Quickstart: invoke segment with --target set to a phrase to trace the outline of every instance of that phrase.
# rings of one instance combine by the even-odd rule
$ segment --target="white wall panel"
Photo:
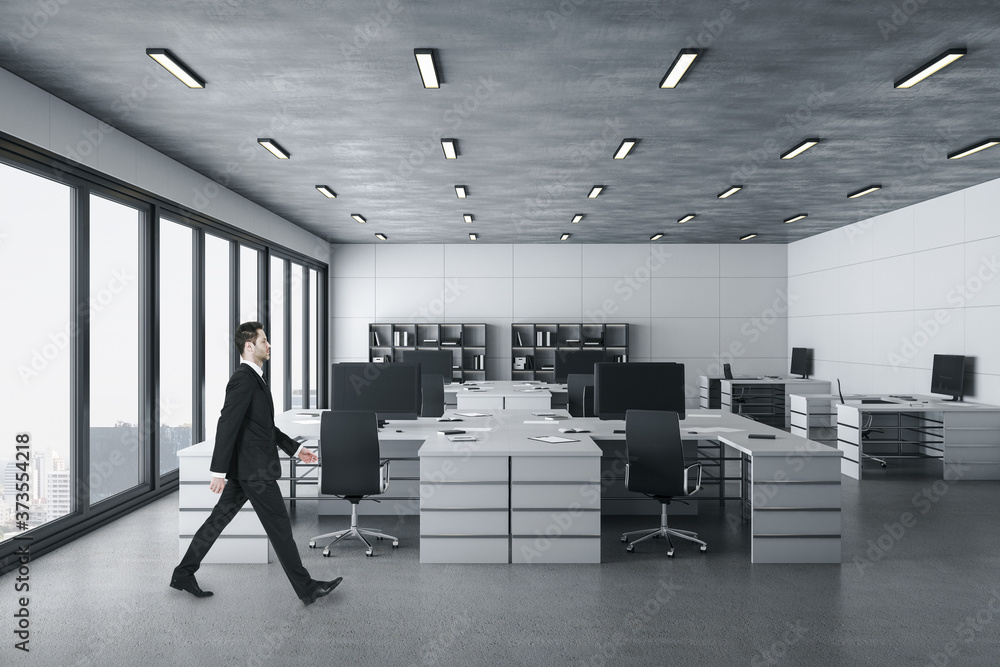
[[[102,172],[127,182],[134,183],[136,178],[137,142],[131,137],[118,130],[105,133],[97,149],[97,168]],[[225,219],[233,220],[232,216]]]
[[[454,286],[448,293],[445,309],[448,319],[458,318],[467,322],[478,322],[487,317],[495,317],[511,318],[513,311],[512,281],[493,278],[451,277],[447,278],[448,286]]]
[[[650,304],[653,287],[648,277],[643,283],[635,279],[627,280],[621,277],[594,277],[582,279],[582,296],[583,320],[589,322],[614,322],[636,318],[648,318],[650,314]]]
[[[913,227],[914,207],[910,206],[899,210],[890,212],[864,222],[859,225],[870,229],[873,236],[873,259],[877,259],[911,254],[914,250],[914,234]]]
[[[450,244],[444,246],[445,258],[444,272],[449,276],[512,278],[513,274],[513,246],[508,244],[477,244],[464,245]]]
[[[375,316],[381,320],[406,321],[438,321],[445,316],[445,280],[441,278],[394,278],[380,277],[375,279],[376,291]]]
[[[743,356],[750,357],[765,357],[786,359],[790,353],[790,349],[787,343],[787,324],[784,318],[769,320],[765,318],[723,318],[719,320],[720,349],[729,349],[732,344],[736,342],[740,343],[746,350]]]
[[[342,277],[331,281],[330,290],[330,307],[332,312],[342,313],[351,317],[366,318],[372,322],[376,315],[376,280],[372,278],[352,278]]]
[[[582,245],[567,245],[539,244],[537,245],[516,245],[512,246],[513,262],[513,275],[517,277],[580,277],[582,273]]]
[[[1000,200],[1000,179],[974,186],[965,190],[965,241],[972,241],[1000,235],[1000,210],[997,205]]]
[[[964,190],[941,196],[921,203],[913,207],[914,215],[914,252],[965,242],[964,204],[965,200]]]
[[[914,368],[932,369],[933,354],[965,354],[966,342],[965,309],[935,309],[937,310],[914,311],[914,329],[910,339],[917,351],[913,361]]]
[[[642,245],[610,244],[588,244],[582,246],[582,276],[587,277],[610,277],[619,279],[629,277],[636,281],[648,281],[654,258],[651,252],[651,246]]]
[[[1000,305],[1000,235],[965,244],[965,259],[964,263],[966,279],[961,290],[957,289],[946,298],[949,304],[955,306],[968,305],[976,307],[991,305]]]
[[[873,313],[873,330],[878,334],[873,336],[872,357],[872,364],[880,366],[911,367],[916,354],[916,350],[909,341],[913,334],[913,327],[914,315],[912,311],[900,312]]]
[[[50,95],[41,89],[0,68],[0,128],[7,133],[44,148],[49,148],[50,136],[50,117],[49,113]]]
[[[350,317],[336,317],[331,320],[330,334],[332,362],[343,361],[368,361],[368,334],[370,318]]]
[[[914,308],[921,309],[949,307],[955,305],[947,301],[957,286],[965,283],[965,254],[963,245],[953,245],[914,254]]]
[[[834,302],[835,312],[842,314],[866,313],[871,311],[873,302],[872,287],[873,279],[872,262],[851,266],[839,267],[828,272],[834,286]]]
[[[719,351],[719,320],[712,318],[651,318],[651,358],[656,359],[674,359],[681,360],[687,357],[708,357]]]
[[[444,268],[444,244],[421,244],[417,245],[399,244],[382,244],[376,246],[375,262],[376,266],[376,275],[381,278],[396,277],[442,277]]]
[[[720,276],[725,277],[778,277],[784,279],[787,275],[787,246],[779,244],[740,245],[730,244],[719,245],[720,253]]]
[[[578,318],[581,312],[582,284],[580,278],[513,278],[513,318],[532,318],[536,321],[552,321],[552,318]]]
[[[676,277],[674,278],[652,278],[651,283],[651,315],[655,317],[719,317],[721,308],[720,277],[702,277],[696,278]]]
[[[747,278],[722,278],[719,285],[720,293],[720,316],[725,317],[772,317],[775,313],[782,316],[787,315],[789,304],[786,278]]]
[[[825,352],[830,346],[826,339],[823,345],[814,347],[815,355],[829,355],[828,358],[843,362],[853,362],[861,364],[873,364],[872,353],[872,341],[874,334],[874,316],[870,313],[863,314],[845,315],[834,318],[835,322],[828,322],[833,326],[827,327],[836,331],[836,339],[833,343],[832,354]],[[798,342],[790,336],[790,342],[798,346]]]
[[[913,254],[903,254],[873,261],[871,265],[871,279],[872,303],[871,307],[873,311],[911,311],[914,307],[914,263]]]
[[[372,278],[376,277],[375,258],[375,252],[376,246],[372,244],[336,244],[331,246],[330,277],[365,277]]]
[[[718,277],[720,273],[720,245],[708,245],[680,244],[672,245],[650,244],[651,270],[653,277]]]

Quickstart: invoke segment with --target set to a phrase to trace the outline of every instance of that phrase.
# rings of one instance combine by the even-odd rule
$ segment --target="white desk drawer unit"
[[[214,443],[207,440],[179,451],[179,519],[178,524],[179,546],[179,557],[183,557],[195,532],[209,515],[220,497],[209,490],[211,476],[210,467]],[[245,506],[220,535],[204,559],[202,563],[267,563],[269,558],[268,539],[260,521],[248,502]]]
[[[421,500],[420,545],[420,563],[509,563],[509,472],[508,457],[500,456],[475,457],[457,453],[452,456],[422,457],[420,463],[420,496]]]

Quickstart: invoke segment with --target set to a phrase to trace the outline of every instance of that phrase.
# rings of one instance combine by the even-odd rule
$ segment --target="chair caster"
[[[322,556],[325,557],[330,557],[330,551],[327,549],[326,549],[322,552]]]
[[[376,536],[376,540],[382,541],[380,540],[384,539],[380,536]]]
[[[630,553],[634,552],[634,546],[630,544],[626,547],[626,551]]]
[[[627,542],[627,535],[623,534],[620,539],[622,543]]]
[[[707,552],[707,545],[701,545],[700,550],[702,552]]]
[[[308,545],[310,549],[311,548],[316,548],[316,544],[314,541],[310,541]]]
[[[366,557],[372,557],[373,555],[373,551],[372,549],[368,549],[367,551],[366,549]]]
[[[672,558],[674,557],[674,551],[671,547],[671,549],[667,551],[667,557]]]
[[[882,464],[881,462],[881,467],[884,468],[888,467],[887,466],[887,464],[883,462]]]
[[[399,545],[398,540],[394,540],[392,544],[393,549],[394,548],[398,548]]]

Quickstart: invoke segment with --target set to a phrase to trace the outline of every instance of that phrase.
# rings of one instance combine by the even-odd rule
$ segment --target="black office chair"
[[[572,417],[594,417],[594,374],[567,374],[568,411]]]
[[[724,363],[723,366],[724,379],[730,380],[734,379],[733,372],[732,374],[731,364],[727,363]]]
[[[444,377],[438,374],[432,374],[428,375],[421,375],[421,406],[420,417],[440,417],[444,414],[445,408]]]
[[[698,543],[702,552],[707,551],[707,544],[697,538],[697,533],[669,528],[668,524],[667,505],[677,497],[692,495],[701,488],[701,463],[686,465],[678,415],[674,412],[641,410],[627,410],[626,415],[626,447],[628,460],[625,470],[625,481],[627,490],[644,494],[661,502],[661,522],[658,528],[627,532],[621,536],[621,542],[628,542],[627,551],[632,553],[636,544],[652,538],[666,537],[669,547],[667,556],[672,558],[674,551],[671,536]],[[696,469],[697,476],[691,489],[690,472]],[[630,541],[632,535],[642,535],[637,539]]]
[[[373,546],[364,536],[393,540],[392,547],[398,547],[398,538],[383,533],[380,529],[358,528],[358,502],[370,496],[384,493],[387,489],[389,478],[389,461],[380,461],[377,422],[375,413],[371,411],[329,411],[322,413],[320,429],[320,489],[323,494],[341,496],[352,504],[351,528],[311,538],[309,548],[315,548],[320,540],[332,539],[324,548],[323,556],[330,556],[330,546],[343,538],[357,538],[367,546],[366,556],[373,556]]]

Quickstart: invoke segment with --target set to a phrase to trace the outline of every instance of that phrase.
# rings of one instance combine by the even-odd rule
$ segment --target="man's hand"
[[[225,478],[217,477],[213,477],[210,483],[210,491],[216,494],[218,494],[222,492],[225,486],[226,482]]]
[[[318,457],[315,453],[308,449],[302,448],[298,455],[298,457],[302,462],[310,464],[318,462]]]

